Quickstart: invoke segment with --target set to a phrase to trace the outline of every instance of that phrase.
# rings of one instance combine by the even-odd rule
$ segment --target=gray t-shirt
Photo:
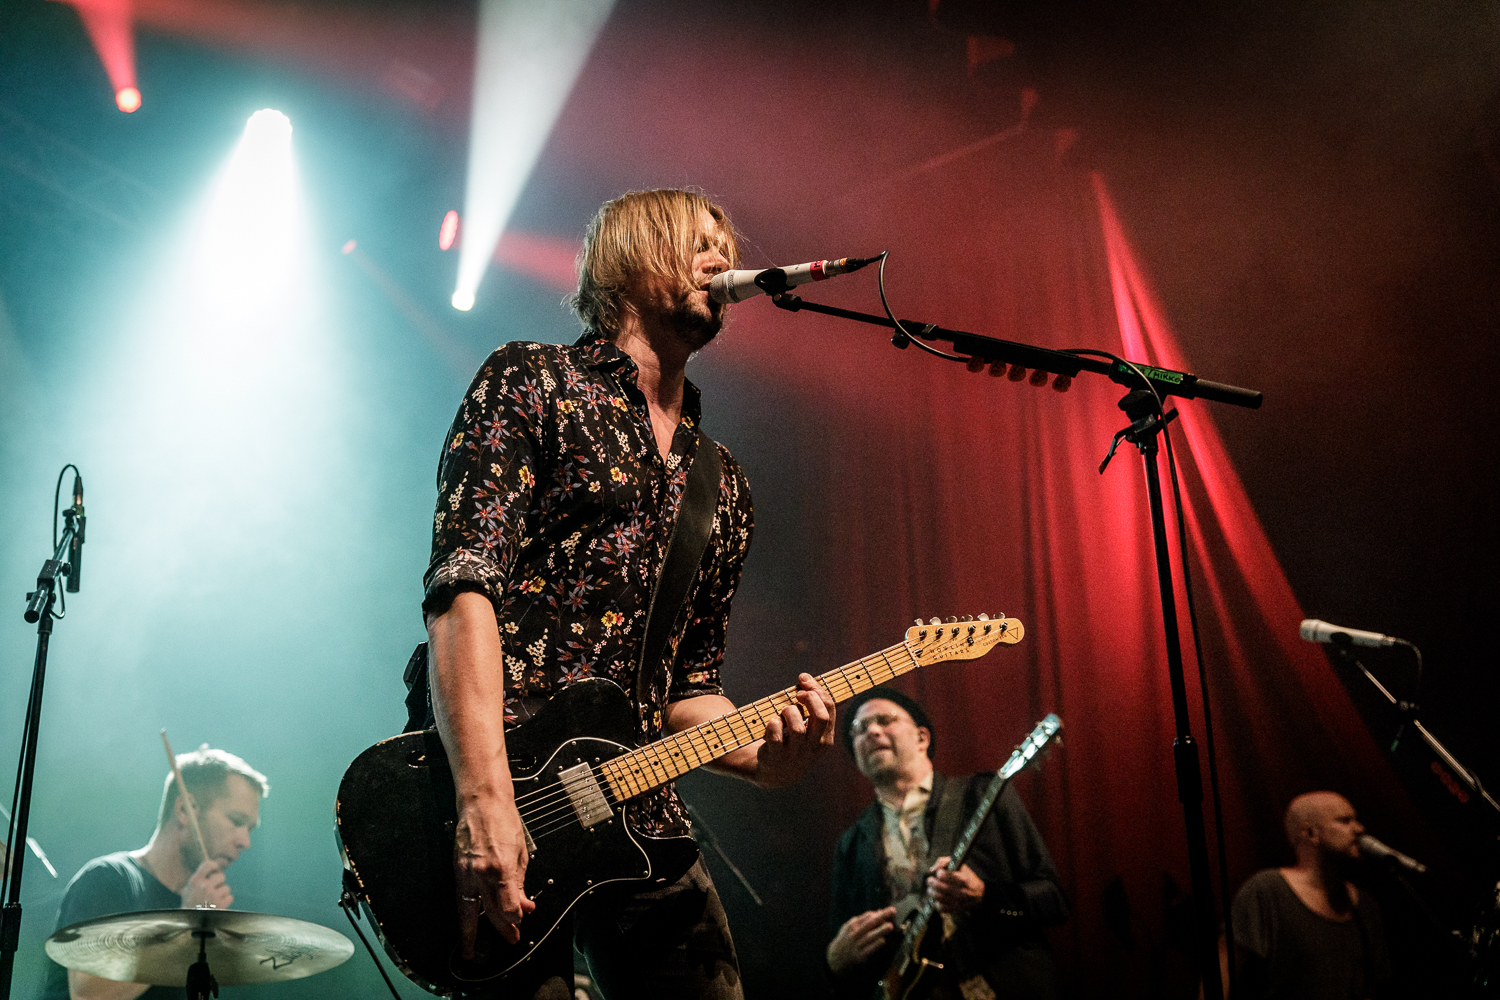
[[[1235,938],[1242,961],[1239,975],[1241,996],[1259,1000],[1359,1000],[1376,996],[1392,975],[1378,903],[1367,893],[1361,892],[1351,920],[1338,922],[1318,915],[1304,905],[1277,869],[1259,871],[1236,894],[1232,910]]]
[[[55,931],[82,921],[110,914],[181,908],[181,897],[158,880],[126,852],[118,852],[89,861],[68,883],[60,908]],[[69,1000],[67,969],[49,960],[43,1000]],[[145,1000],[163,1000],[183,997],[184,987],[152,987],[140,995]]]

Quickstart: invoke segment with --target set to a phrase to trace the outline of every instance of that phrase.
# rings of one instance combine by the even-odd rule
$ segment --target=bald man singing
[[[1271,1000],[1362,1000],[1384,996],[1392,975],[1378,904],[1348,879],[1360,855],[1358,839],[1365,831],[1348,799],[1331,791],[1317,791],[1293,798],[1285,815],[1285,832],[1297,859],[1293,866],[1261,871],[1247,881],[1234,898],[1233,919],[1240,979],[1237,997]]]

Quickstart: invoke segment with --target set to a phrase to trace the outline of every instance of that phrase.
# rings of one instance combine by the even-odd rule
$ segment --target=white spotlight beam
[[[478,288],[521,191],[611,9],[615,0],[553,0],[540,4],[519,0],[481,0],[477,42],[471,133],[462,240],[453,306],[464,311],[471,308]]]

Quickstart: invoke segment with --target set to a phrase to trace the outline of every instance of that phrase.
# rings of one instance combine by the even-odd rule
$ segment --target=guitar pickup
[[[559,771],[558,776],[580,823],[586,830],[611,818],[613,813],[602,788],[588,763],[584,762]]]

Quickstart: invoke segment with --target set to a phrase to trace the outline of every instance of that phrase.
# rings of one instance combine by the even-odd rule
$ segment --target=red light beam
[[[102,63],[114,93],[117,106],[122,112],[131,113],[141,107],[141,96],[137,87],[133,29],[133,0],[58,0],[67,3],[76,9]]]

